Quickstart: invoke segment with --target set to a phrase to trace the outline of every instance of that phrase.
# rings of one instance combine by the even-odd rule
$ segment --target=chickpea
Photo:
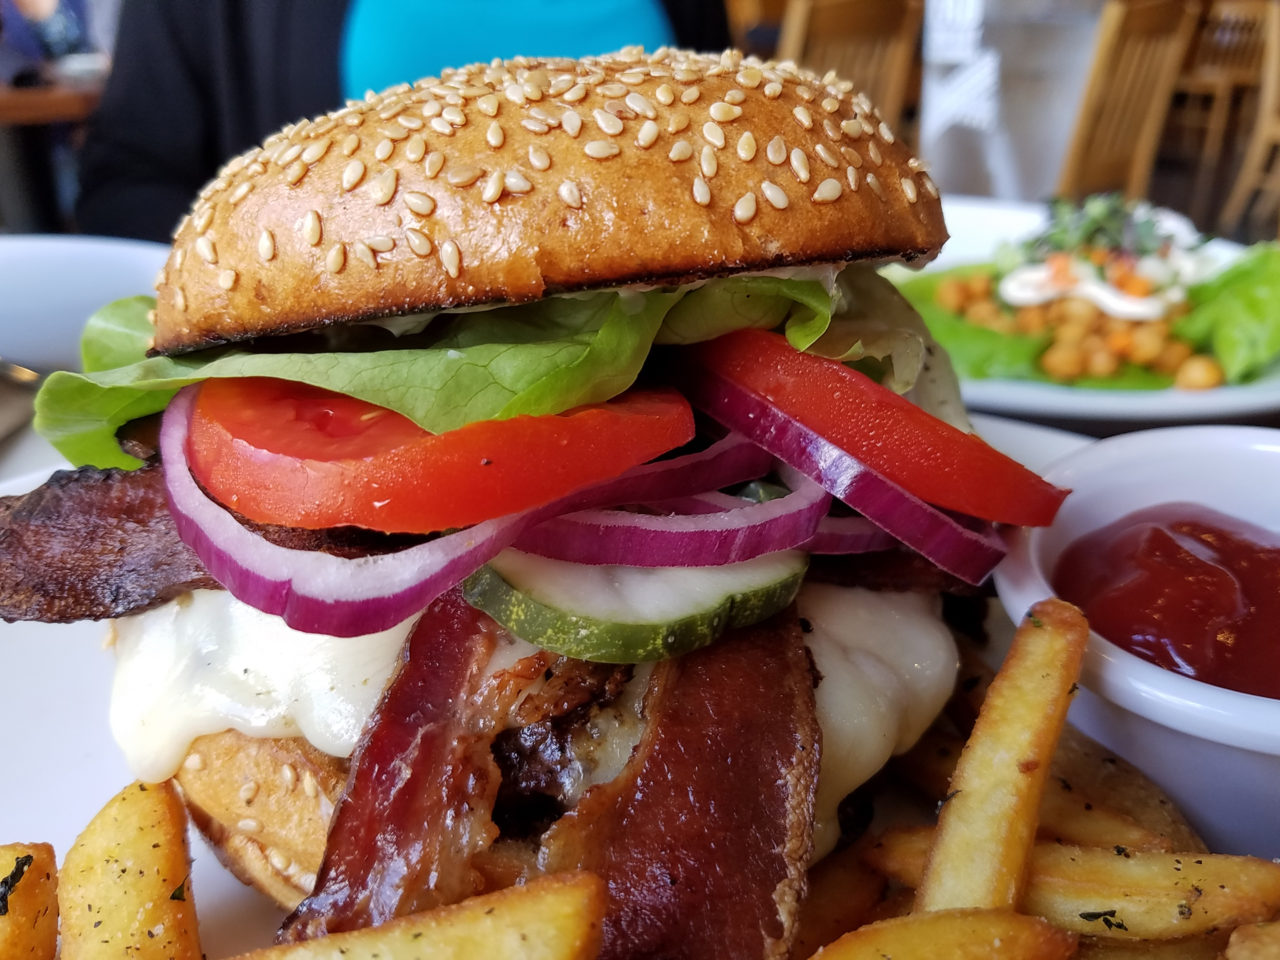
[[[969,299],[968,288],[964,281],[955,277],[948,277],[940,282],[935,292],[935,299],[939,306],[951,313],[962,314]]]
[[[1036,334],[1044,332],[1048,326],[1048,313],[1043,305],[1019,307],[1015,317],[1016,326],[1022,332],[1030,334]]]
[[[1075,380],[1083,374],[1085,367],[1084,353],[1078,342],[1067,343],[1055,342],[1049,346],[1041,356],[1040,364],[1045,373],[1054,380],[1065,381]]]
[[[1212,357],[1200,353],[1186,359],[1176,371],[1174,383],[1176,387],[1184,389],[1206,389],[1222,385],[1225,378],[1220,364]]]
[[[1011,331],[1013,325],[1012,320],[1003,313],[995,300],[972,300],[964,310],[965,319],[974,324],[1005,332]]]
[[[1097,378],[1106,378],[1115,376],[1119,369],[1121,361],[1119,356],[1109,348],[1106,342],[1102,337],[1098,337],[1095,343],[1094,338],[1090,338],[1082,348],[1084,352],[1084,370],[1086,375]]]
[[[1054,329],[1054,339],[1056,343],[1069,344],[1080,344],[1090,332],[1089,324],[1078,320],[1060,322]]]
[[[993,277],[990,273],[980,272],[970,275],[967,279],[967,286],[970,297],[974,299],[992,299],[994,295]]]
[[[1173,375],[1186,360],[1192,356],[1193,352],[1192,346],[1185,341],[1170,339],[1152,365],[1155,370],[1162,373]]]
[[[1063,323],[1077,323],[1089,328],[1098,323],[1101,316],[1099,309],[1090,301],[1080,298],[1071,297],[1062,299],[1060,309]]]
[[[1163,324],[1151,322],[1134,324],[1129,351],[1129,358],[1133,363],[1143,366],[1149,366],[1154,362],[1164,348],[1167,334]]]

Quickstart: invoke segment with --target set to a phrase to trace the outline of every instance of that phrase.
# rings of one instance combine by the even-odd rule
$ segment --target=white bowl
[[[1178,675],[1120,649],[1094,633],[1085,658],[1081,688],[1070,714],[1076,726],[1146,772],[1174,798],[1214,851],[1280,858],[1280,700],[1238,693]],[[1271,530],[1280,530],[1280,430],[1222,425],[1175,427],[1120,435],[1096,442],[1053,463],[1044,474],[1052,482],[1072,490],[1051,527],[1021,531],[1012,538],[1009,554],[995,572],[995,583],[1005,611],[1017,623],[1034,602],[1054,594],[1048,580],[1060,554],[1076,538],[1142,507],[1171,502],[1193,501]]]

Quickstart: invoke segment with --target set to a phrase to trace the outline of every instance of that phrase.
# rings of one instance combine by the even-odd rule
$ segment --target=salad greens
[[[1210,352],[1219,360],[1229,383],[1244,382],[1258,375],[1280,355],[1280,243],[1255,245],[1239,260],[1215,276],[1190,288],[1187,295],[1193,308],[1173,326],[1173,331],[1198,349]]]
[[[552,298],[534,303],[432,318],[424,331],[386,349],[329,352],[321,337],[289,352],[254,352],[233,345],[175,357],[146,357],[153,332],[146,316],[154,301],[144,296],[121,300],[102,308],[90,318],[82,339],[83,373],[60,371],[48,377],[36,401],[36,427],[71,463],[134,468],[140,462],[119,449],[114,433],[127,422],[162,410],[179,388],[209,377],[273,376],[331,389],[398,411],[432,432],[443,432],[477,420],[552,413],[613,397],[633,384],[654,342],[695,342],[741,326],[785,327],[803,343],[821,335],[831,321],[831,295],[821,282],[770,277],[720,279],[691,290],[616,291]]]

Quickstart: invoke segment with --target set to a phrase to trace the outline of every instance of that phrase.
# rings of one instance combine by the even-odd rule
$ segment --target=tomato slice
[[[479,422],[441,434],[431,434],[398,413],[344,395],[290,381],[262,378],[205,380],[195,401],[187,451],[193,475],[213,497],[253,521],[314,529],[350,525],[389,532],[427,533],[460,527],[537,506],[618,475],[690,440],[695,432],[689,403],[675,391],[635,391],[605,403],[580,407],[561,414]]]
[[[779,334],[746,328],[689,348],[698,364],[770,402],[788,416],[816,432],[911,493],[936,506],[983,519],[1014,524],[1038,526],[1050,523],[1067,492],[1050,484],[980,439],[937,419],[899,395],[840,362],[797,351]]]

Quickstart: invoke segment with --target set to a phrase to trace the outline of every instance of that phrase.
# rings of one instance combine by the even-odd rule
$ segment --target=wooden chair
[[[788,0],[781,26],[777,53],[778,59],[794,61],[819,73],[834,70],[866,94],[891,128],[900,126],[913,74],[922,25],[925,0]]]
[[[1276,211],[1280,203],[1280,0],[1268,0],[1264,29],[1264,64],[1256,119],[1235,181],[1221,212],[1218,228],[1225,233],[1234,232],[1252,202],[1251,216],[1257,224]]]
[[[1121,191],[1129,198],[1142,198],[1146,193],[1172,90],[1198,18],[1198,7],[1185,0],[1107,0],[1100,18],[1093,60],[1076,123],[1059,178],[1058,195],[1077,199],[1095,192]]]
[[[1213,0],[1198,27],[1183,68],[1174,88],[1174,114],[1169,125],[1184,133],[1194,133],[1199,143],[1198,157],[1189,212],[1197,223],[1203,222],[1220,179],[1224,146],[1243,93],[1257,89],[1262,71],[1264,26],[1269,0]]]

